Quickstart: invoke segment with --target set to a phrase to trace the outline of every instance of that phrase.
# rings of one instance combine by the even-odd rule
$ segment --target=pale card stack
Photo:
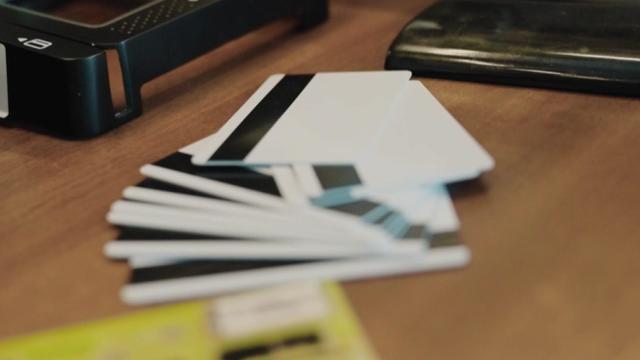
[[[202,297],[297,281],[320,280],[353,280],[458,268],[470,262],[470,251],[458,238],[460,223],[447,189],[448,184],[474,180],[494,167],[493,159],[419,81],[411,80],[411,73],[404,71],[321,73],[309,75],[276,75],[269,77],[219,131],[156,162],[142,167],[143,181],[124,190],[123,199],[114,203],[107,217],[119,230],[119,236],[104,247],[108,258],[129,261],[133,274],[120,295],[128,304],[146,304]]]

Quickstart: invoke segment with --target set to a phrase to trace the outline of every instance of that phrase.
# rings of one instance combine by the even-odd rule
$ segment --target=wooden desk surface
[[[400,277],[347,284],[348,293],[376,348],[384,359],[640,359],[640,260],[640,165],[640,100],[440,80],[424,79],[424,83],[476,138],[494,155],[498,167],[480,182],[458,188],[453,197],[463,223],[462,238],[473,249],[473,264],[461,271]],[[0,338],[132,311],[119,301],[118,292],[129,274],[125,264],[109,262],[102,254],[102,245],[117,234],[103,218],[124,187],[141,179],[137,168],[217,130],[270,73],[381,69],[386,49],[395,35],[428,1],[343,0],[334,2],[331,22],[306,34],[292,34],[286,24],[275,25],[242,39],[165,76],[145,88],[145,116],[98,139],[74,143],[14,129],[0,129]]]

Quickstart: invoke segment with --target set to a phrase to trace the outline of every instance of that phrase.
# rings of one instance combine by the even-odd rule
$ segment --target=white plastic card
[[[349,164],[363,157],[370,149],[375,138],[379,136],[394,104],[408,84],[411,74],[407,71],[379,71],[373,72],[320,73],[313,75],[275,75],[269,78],[237,113],[214,135],[215,139],[207,151],[197,152],[193,159],[194,164],[221,165],[237,164],[260,165],[304,163],[329,164]]]
[[[431,183],[447,183],[472,179],[494,167],[494,160],[446,110],[419,81],[411,81],[406,91],[396,104],[386,128],[366,157],[352,165],[355,181],[350,186],[380,189]],[[334,169],[337,177],[344,177],[345,168],[308,164],[294,164],[294,170],[310,196],[319,196],[332,189],[324,184],[318,177],[332,177],[331,173]],[[340,181],[328,181],[335,185]],[[325,174],[319,175],[320,169]]]

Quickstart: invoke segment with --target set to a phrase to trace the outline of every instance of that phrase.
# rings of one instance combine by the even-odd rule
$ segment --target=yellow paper
[[[135,314],[8,340],[0,342],[0,360],[78,360],[82,359],[109,360],[135,360],[226,359],[230,360],[311,359],[325,360],[358,359],[367,360],[376,358],[354,315],[340,287],[333,283],[320,285],[300,284],[281,289],[276,288],[251,292],[246,296],[224,297],[217,300],[193,302],[167,306],[139,312]],[[318,297],[309,301],[314,296],[313,285],[317,288]],[[290,294],[305,294],[296,298],[292,298]],[[302,286],[298,292],[293,286]],[[260,321],[252,322],[254,318]]]

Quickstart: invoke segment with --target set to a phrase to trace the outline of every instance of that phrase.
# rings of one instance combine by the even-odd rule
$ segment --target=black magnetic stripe
[[[129,241],[146,241],[153,242],[157,241],[184,240],[212,241],[219,240],[229,240],[229,237],[223,237],[185,232],[170,231],[133,227],[119,227],[120,232],[118,238],[115,240],[124,242]],[[232,239],[240,241],[243,239]]]
[[[361,201],[350,202],[352,203],[343,204],[331,207],[328,209],[357,216],[362,216],[379,207],[380,204],[366,200],[359,200]]]
[[[196,166],[191,163],[191,156],[187,154],[179,152],[175,152],[160,160],[154,163],[154,165],[186,173],[192,174],[198,170]]]
[[[440,248],[445,247],[456,246],[461,245],[461,243],[457,233],[455,232],[451,232],[449,233],[433,234],[430,241],[430,248]]]
[[[270,176],[255,171],[248,167],[236,166],[218,166],[210,167],[196,166],[191,163],[191,156],[180,152],[176,152],[157,162],[154,165],[188,174],[222,182],[233,185],[277,196],[281,196],[274,179]]]
[[[380,218],[375,221],[374,224],[381,225],[390,218],[395,215],[397,215],[397,213],[393,211],[390,211],[388,212]]]
[[[289,260],[285,261],[281,260],[221,260],[219,261],[205,260],[199,261],[191,261],[167,265],[134,269],[131,274],[130,283],[134,284],[141,283],[165,280],[186,278],[198,276],[222,274],[232,272],[238,272],[302,264],[306,263],[317,262],[318,260],[301,261],[299,260]]]
[[[142,181],[135,186],[137,187],[147,189],[156,190],[187,195],[212,198],[215,199],[220,199],[220,198],[204,193],[160,181],[153,179],[147,178]]]
[[[266,134],[297,98],[306,87],[315,75],[287,75],[280,80],[276,85],[260,102],[224,142],[211,157],[210,160],[214,161],[227,160],[241,160],[245,158],[256,145]]]
[[[417,239],[422,238],[425,236],[426,230],[425,225],[412,225],[404,235],[403,238],[406,239]]]
[[[314,166],[313,168],[317,178],[324,190],[336,188],[360,185],[363,184],[354,166],[350,165],[341,165],[339,166]]]

